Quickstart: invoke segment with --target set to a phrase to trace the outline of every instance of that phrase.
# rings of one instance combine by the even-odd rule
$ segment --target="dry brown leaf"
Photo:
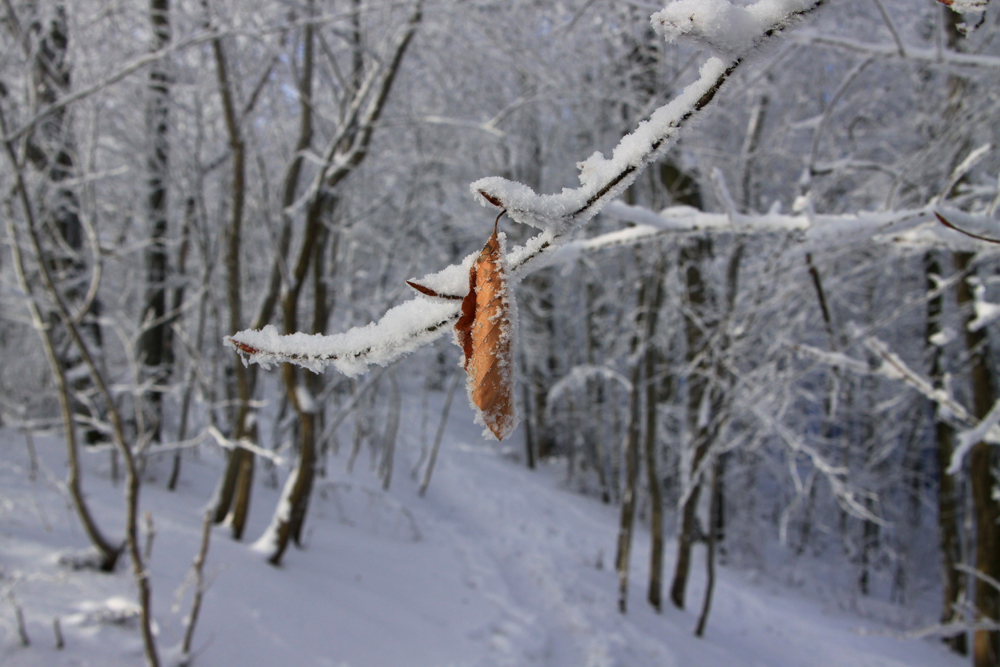
[[[464,364],[467,375],[470,400],[478,409],[484,423],[500,441],[510,433],[516,424],[515,406],[513,398],[514,371],[513,358],[514,345],[513,298],[508,289],[504,251],[495,223],[494,231],[470,270],[470,289],[462,304],[462,314],[455,326],[457,341],[464,351]]]

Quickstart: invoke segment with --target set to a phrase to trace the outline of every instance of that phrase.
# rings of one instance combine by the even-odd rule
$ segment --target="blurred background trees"
[[[274,324],[284,331],[331,332],[365,324],[410,295],[402,280],[451,264],[478,248],[490,219],[468,194],[469,181],[499,174],[549,193],[577,184],[575,164],[618,140],[694,78],[704,54],[694,43],[666,44],[648,28],[649,6],[605,1],[394,3],[371,0],[151,0],[149,4],[9,0],[0,11],[0,102],[11,156],[0,165],[4,216],[11,222],[0,258],[0,402],[4,422],[44,424],[56,417],[60,391],[85,448],[116,439],[109,412],[123,414],[122,437],[141,472],[151,456],[171,461],[171,488],[183,474],[182,459],[207,439],[228,448],[213,515],[241,540],[254,484],[277,482],[275,462],[294,461],[285,482],[292,513],[278,507],[266,540],[274,563],[300,537],[314,474],[347,442],[352,463],[365,450],[390,484],[401,402],[445,387],[458,352],[445,344],[369,379],[246,368],[218,342],[236,329]],[[624,506],[623,529],[640,520],[678,543],[669,596],[680,607],[699,543],[724,562],[768,569],[816,556],[841,563],[856,593],[903,604],[934,589],[955,651],[969,651],[959,626],[1000,615],[995,589],[967,568],[998,579],[996,446],[977,445],[954,476],[945,472],[960,429],[925,396],[896,379],[817,356],[817,351],[849,357],[874,371],[883,362],[865,341],[873,337],[982,420],[996,397],[996,327],[967,328],[996,293],[996,250],[938,234],[869,235],[822,217],[868,212],[889,216],[940,204],[997,220],[1000,9],[962,17],[939,2],[834,2],[761,50],[666,157],[623,196],[633,219],[618,207],[587,224],[592,237],[639,222],[639,211],[672,219],[708,211],[729,222],[714,231],[699,223],[637,244],[587,252],[533,274],[519,285],[522,348],[518,351],[524,461],[561,461],[569,487]],[[998,632],[973,635],[976,665],[996,664]],[[783,211],[807,216],[810,233],[762,224]],[[64,381],[46,359],[29,322],[33,303]],[[62,302],[82,338],[76,344],[58,313]],[[647,597],[659,609],[665,579],[659,574]],[[19,284],[15,247],[23,254],[27,293]],[[30,221],[17,193],[22,186],[37,219]],[[108,561],[118,554],[94,526]],[[618,564],[627,586],[627,545]],[[95,372],[111,390],[101,397]],[[512,227],[512,244],[528,236]]]

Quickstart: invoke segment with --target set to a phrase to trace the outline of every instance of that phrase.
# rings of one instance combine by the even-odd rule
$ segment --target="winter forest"
[[[641,667],[667,665],[1000,667],[1000,4],[986,0],[447,0],[2,0],[0,27],[0,663],[7,665],[229,665]]]

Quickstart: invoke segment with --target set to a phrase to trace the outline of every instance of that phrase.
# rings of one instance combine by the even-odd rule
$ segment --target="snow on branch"
[[[269,325],[258,331],[246,330],[226,338],[224,343],[240,352],[248,362],[258,363],[267,368],[272,364],[290,362],[317,373],[330,364],[347,376],[355,376],[365,372],[370,364],[385,365],[446,333],[459,318],[460,302],[435,300],[424,297],[418,297],[389,310],[378,322],[334,335],[311,335],[300,333],[280,335],[276,327]]]
[[[957,435],[957,445],[952,455],[947,472],[951,474],[958,474],[965,457],[974,446],[981,442],[1000,444],[1000,399],[995,403],[987,415],[981,420],[976,419],[967,409],[953,398],[945,389],[936,387],[928,380],[915,371],[899,357],[890,350],[887,344],[875,337],[866,337],[864,341],[865,346],[879,358],[881,363],[877,366],[871,367],[863,362],[841,354],[828,352],[803,345],[794,346],[796,350],[806,353],[824,363],[863,375],[875,375],[903,382],[919,392],[938,406],[939,418],[947,420],[963,429]]]
[[[512,282],[544,264],[539,261],[623,192],[643,169],[665,153],[690,119],[710,104],[719,90],[744,60],[746,50],[787,26],[794,18],[820,5],[825,0],[763,0],[741,11],[750,11],[754,21],[734,20],[736,9],[724,0],[712,0],[714,11],[698,10],[699,22],[685,33],[697,36],[720,39],[721,31],[731,31],[734,38],[724,44],[740,44],[739,52],[729,48],[723,59],[711,56],[701,67],[699,78],[620,141],[610,159],[597,152],[579,164],[581,186],[551,195],[539,195],[525,185],[497,177],[478,180],[470,186],[480,202],[504,209],[512,220],[538,228],[541,233],[507,255]],[[329,364],[348,375],[360,374],[371,364],[386,364],[447,332],[459,318],[461,299],[468,290],[467,275],[476,252],[457,265],[409,284],[423,294],[387,312],[380,321],[333,336],[279,335],[273,326],[257,331],[241,331],[225,339],[225,344],[240,352],[245,361],[266,364],[289,361],[318,373]],[[663,19],[676,7],[688,7],[690,0],[679,0],[657,14]]]
[[[607,383],[616,382],[627,392],[632,391],[632,383],[624,376],[613,369],[605,366],[582,364],[573,367],[571,371],[553,385],[550,389],[547,396],[547,409],[551,412],[555,403],[565,394],[580,390],[586,387],[589,380],[600,379]]]
[[[738,57],[751,49],[767,36],[785,26],[793,17],[812,10],[818,3],[813,0],[760,0],[752,5],[744,7],[733,5],[727,0],[680,0],[669,5],[651,17],[653,28],[670,42],[683,35],[696,37],[718,51]]]
[[[981,281],[971,276],[965,279],[971,284],[974,298],[974,308],[975,318],[968,323],[967,327],[970,332],[974,332],[979,330],[999,319],[1000,319],[1000,304],[992,303],[985,299],[985,286]]]
[[[749,215],[732,212],[721,213],[705,212],[686,206],[672,206],[658,212],[616,200],[606,206],[601,213],[632,226],[587,239],[578,239],[560,245],[548,260],[549,264],[566,263],[578,257],[580,253],[638,244],[655,237],[684,233],[744,234],[749,233],[796,233],[799,247],[807,251],[814,246],[827,247],[834,242],[839,246],[865,242],[893,243],[913,247],[943,247],[956,250],[979,250],[993,242],[940,222],[942,210],[950,218],[961,220],[963,225],[977,230],[996,225],[995,221],[985,215],[973,216],[940,205],[888,212],[864,212],[843,215],[793,214],[770,213]],[[979,299],[976,312],[984,319],[976,321],[976,327],[1000,318],[1000,304],[991,304]]]
[[[214,426],[208,426],[208,434],[214,438],[218,445],[227,450],[245,449],[252,452],[257,455],[266,459],[278,466],[282,466],[286,463],[285,459],[276,453],[258,446],[247,438],[242,438],[238,441],[231,440],[224,435]]]
[[[598,151],[579,164],[581,187],[564,190],[559,194],[539,195],[525,185],[499,177],[490,177],[478,180],[470,186],[481,202],[505,209],[509,217],[515,221],[538,228],[555,239],[579,227],[599,212],[606,204],[620,195],[647,165],[659,158],[676,139],[681,128],[693,115],[706,107],[741,61],[734,61],[728,67],[721,59],[712,57],[701,66],[699,78],[683,90],[674,100],[656,110],[631,133],[622,139],[608,159]]]
[[[844,37],[824,35],[813,31],[803,30],[793,38],[796,44],[826,46],[847,51],[889,59],[894,58],[902,58],[916,62],[966,67],[977,67],[989,69],[1000,69],[1000,57],[986,54],[968,54],[947,49],[923,48],[906,46],[902,57],[895,43],[884,43],[880,44],[860,41]]]
[[[910,386],[938,405],[941,412],[940,417],[957,421],[964,425],[977,424],[977,419],[943,389],[935,388],[932,383],[911,368],[882,341],[875,337],[869,337],[864,340],[865,345],[881,360],[882,364],[875,369],[875,373],[889,379],[901,381]]]
[[[957,446],[953,452],[947,473],[956,474],[960,471],[962,462],[974,446],[980,442],[990,442],[994,444],[1000,443],[1000,429],[998,425],[1000,421],[1000,400],[998,400],[984,418],[973,428],[957,433]]]

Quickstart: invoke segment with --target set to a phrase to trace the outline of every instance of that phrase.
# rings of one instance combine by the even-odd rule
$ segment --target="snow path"
[[[353,476],[343,471],[346,454],[330,459],[328,478],[318,480],[306,530],[306,549],[290,549],[282,569],[271,568],[245,544],[231,541],[225,528],[215,528],[208,563],[210,584],[195,640],[196,665],[378,667],[714,667],[733,664],[754,667],[956,667],[967,664],[932,641],[902,641],[886,636],[886,629],[774,584],[752,582],[748,574],[722,567],[705,639],[692,637],[703,586],[703,551],[696,550],[686,612],[669,607],[657,615],[644,601],[648,564],[648,530],[637,529],[628,615],[617,612],[613,564],[618,510],[561,488],[562,465],[550,465],[531,473],[504,455],[501,446],[482,441],[466,404],[456,402],[428,496],[421,499],[406,471],[416,454],[418,416],[406,412],[393,488],[384,494],[361,456]],[[35,482],[28,481],[24,440],[16,433],[0,430],[0,593],[13,592],[24,611],[33,646],[20,647],[10,604],[0,601],[0,664],[11,667],[76,665],[127,666],[142,664],[138,631],[128,617],[135,595],[129,574],[124,566],[113,576],[70,570],[55,563],[61,551],[87,544],[76,521],[52,480],[63,476],[63,454],[58,438],[35,438],[44,469]],[[207,450],[201,462],[187,459],[179,494],[162,489],[169,460],[150,466],[155,478],[144,487],[143,506],[152,512],[157,528],[153,551],[154,608],[165,666],[175,664],[190,592],[183,592],[180,606],[172,608],[197,544],[199,514],[216,481],[220,460]],[[107,454],[89,454],[84,486],[104,529],[115,538],[121,533],[121,488],[107,483]],[[247,542],[265,528],[277,496],[259,469]],[[68,647],[61,652],[53,648],[51,621],[59,616]],[[673,543],[667,544],[666,575],[672,572]],[[510,446],[520,448],[516,432]]]
[[[619,615],[616,605],[616,576],[612,569],[618,510],[557,488],[561,470],[529,473],[479,444],[451,448],[427,497],[437,518],[445,518],[455,542],[468,551],[476,569],[491,586],[499,579],[506,589],[498,601],[505,623],[496,631],[512,640],[493,642],[499,655],[480,664],[513,665],[584,665],[592,667],[724,665],[866,667],[966,664],[931,642],[898,640],[887,636],[861,636],[861,631],[889,633],[851,616],[824,611],[819,603],[802,599],[791,591],[767,591],[746,582],[743,575],[722,569],[705,640],[692,637],[702,594],[702,552],[697,550],[685,612],[668,606],[659,616],[644,602],[648,569],[648,532],[640,528],[634,550],[628,615]],[[674,545],[669,543],[666,570],[669,586]]]

